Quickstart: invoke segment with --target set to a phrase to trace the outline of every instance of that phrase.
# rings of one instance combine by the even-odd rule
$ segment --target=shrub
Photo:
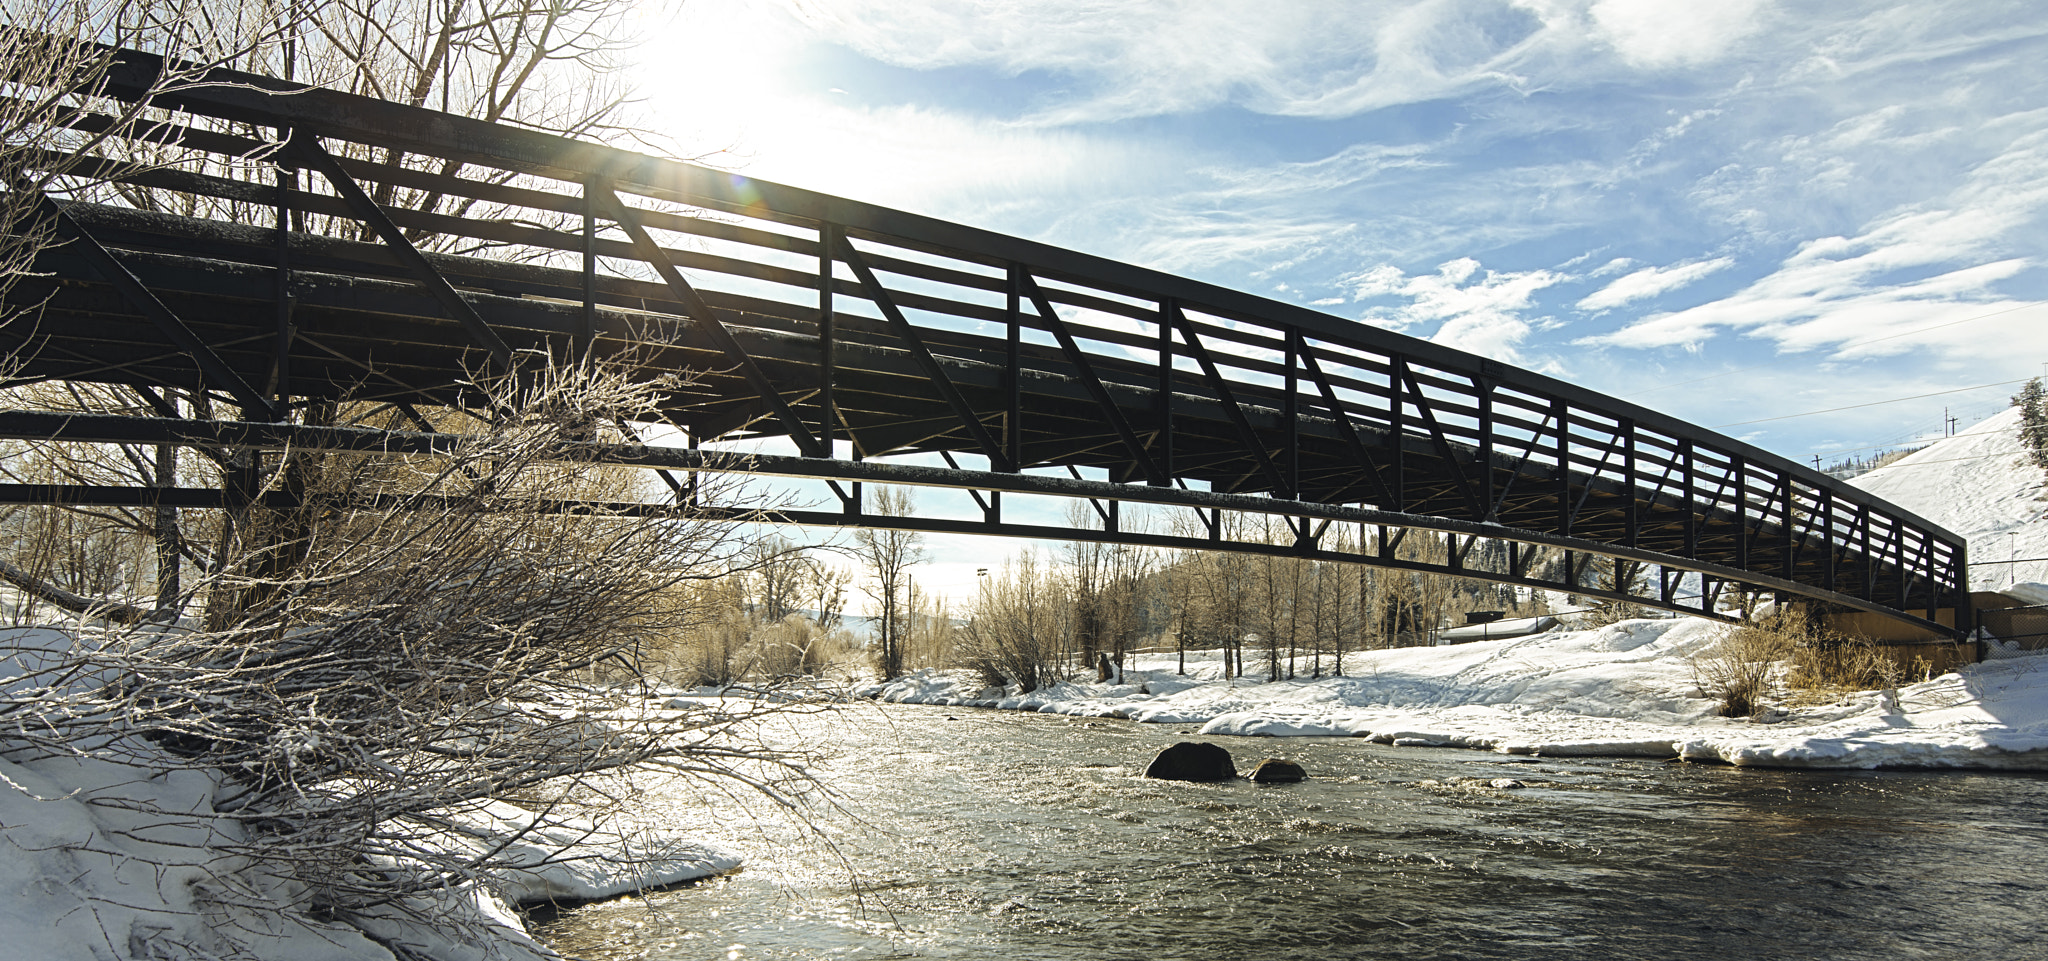
[[[1778,624],[1751,622],[1736,627],[1720,642],[1694,658],[1694,667],[1703,691],[1722,702],[1721,715],[1728,717],[1754,717],[1765,712],[1779,664],[1797,647],[1797,635]]]
[[[1923,657],[1903,659],[1892,649],[1866,638],[1834,636],[1816,637],[1795,649],[1787,681],[1790,686],[1807,690],[1880,690],[1924,679],[1932,675],[1932,665]]]

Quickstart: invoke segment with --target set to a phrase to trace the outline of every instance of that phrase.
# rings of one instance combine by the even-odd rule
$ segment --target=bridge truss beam
[[[858,501],[845,510],[732,510],[693,501],[680,485],[673,503],[559,501],[544,509],[635,516],[707,517],[750,523],[869,527],[1021,538],[1088,541],[1176,549],[1212,550],[1348,563],[1455,576],[1627,602],[1688,615],[1728,619],[1714,604],[1728,589],[1759,589],[1799,595],[1848,608],[1898,616],[1851,594],[1814,592],[1810,586],[1650,551],[1454,519],[1349,506],[1035,474],[965,470],[880,461],[856,461],[628,444],[562,443],[552,459],[610,463],[668,472],[718,472],[815,480],[872,483],[971,491],[984,506],[983,521],[865,513]],[[266,423],[0,410],[0,439],[106,444],[171,445],[241,452],[324,451],[424,455],[454,450],[465,438],[456,434]],[[0,503],[234,509],[247,505],[228,490],[191,488],[0,484]],[[1231,539],[1214,523],[1204,537],[1118,529],[1114,506],[1125,503],[1280,518],[1301,535],[1287,542]],[[1103,511],[1103,529],[1004,522],[981,495],[1008,493],[1091,500]],[[1656,569],[1659,581],[1650,595],[1613,590],[1584,580],[1589,560],[1601,556],[1637,561]],[[1395,547],[1413,531],[1440,537],[1443,560],[1396,557]],[[1530,569],[1540,547],[1551,551],[1550,575]],[[1338,523],[1359,532],[1346,543],[1328,533]],[[1696,575],[1695,594],[1677,594],[1684,575]],[[1948,630],[1929,618],[1906,617],[1932,630]],[[273,506],[290,506],[288,494],[272,493]],[[1488,555],[1488,564],[1471,563],[1477,554]]]

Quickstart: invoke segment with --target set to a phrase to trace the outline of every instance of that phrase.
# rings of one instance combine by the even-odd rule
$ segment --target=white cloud
[[[1638,262],[1631,258],[1623,257],[1618,257],[1610,260],[1606,263],[1590,272],[1588,276],[1597,278],[1598,277],[1609,276],[1624,271]]]
[[[987,222],[993,209],[1021,198],[1052,207],[1076,191],[1090,191],[1162,164],[1144,144],[1111,134],[1020,126],[983,114],[920,104],[874,105],[849,99],[838,88],[812,84],[799,69],[807,56],[808,32],[779,9],[742,2],[686,4],[671,28],[649,42],[636,68],[646,110],[664,134],[693,148],[724,148],[709,161],[763,179],[950,218]],[[747,39],[706,42],[708,36]]]
[[[1094,0],[986,0],[972,4],[930,0],[810,0],[800,10],[818,34],[886,63],[921,69],[972,65],[1015,75],[1035,70],[1085,79],[1031,113],[1035,123],[1069,123],[1188,112],[1227,103],[1278,116],[1342,117],[1388,106],[1436,101],[1488,89],[1523,91],[1547,87],[1560,80],[1632,68],[1665,69],[1711,62],[1758,28],[1756,0],[1687,4],[1570,0],[1416,0],[1363,4],[1345,0],[1159,0],[1116,4]]]
[[[1582,339],[1581,344],[1643,348],[1698,345],[1722,330],[1736,330],[1772,339],[1782,351],[1804,351],[1864,341],[1966,315],[2003,309],[2015,303],[1999,294],[1996,286],[2036,266],[2031,258],[2011,255],[2013,245],[2039,232],[2039,212],[2048,206],[2048,132],[2019,137],[2002,153],[1971,171],[1967,179],[1938,204],[1913,205],[1875,221],[1854,236],[1827,236],[1803,243],[1772,272],[1728,298],[1638,321],[1608,334]],[[1901,351],[1916,342],[1902,337],[1875,351]]]
[[[1535,292],[1564,280],[1563,275],[1547,270],[1504,272],[1486,270],[1473,258],[1460,258],[1442,264],[1434,274],[1409,275],[1395,266],[1381,265],[1346,279],[1357,300],[1396,298],[1406,300],[1405,305],[1372,307],[1366,311],[1363,319],[1398,331],[1433,323],[1438,325],[1428,339],[1451,347],[1514,362],[1521,360],[1518,348],[1535,324],[1523,314],[1531,305]]]
[[[1763,27],[1763,4],[1755,0],[1713,0],[1709,2],[1669,2],[1665,0],[1597,0],[1588,11],[1598,33],[1626,62],[1640,67],[1657,68],[1697,64],[1725,56],[1735,44]]]
[[[1667,267],[1648,267],[1630,273],[1611,282],[1607,286],[1580,300],[1576,306],[1581,309],[1597,311],[1611,309],[1631,302],[1656,296],[1688,285],[1706,276],[1734,265],[1733,257],[1720,257],[1709,260],[1678,264]]]

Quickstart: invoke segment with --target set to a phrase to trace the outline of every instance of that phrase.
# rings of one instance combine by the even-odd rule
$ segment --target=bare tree
[[[835,631],[841,626],[847,597],[846,592],[851,580],[851,573],[834,565],[819,557],[812,555],[806,557],[801,580],[802,595],[814,613],[816,622],[822,631]]]
[[[913,531],[891,528],[864,527],[856,530],[854,536],[854,552],[860,559],[868,576],[862,588],[877,604],[876,665],[884,678],[900,677],[904,668],[904,645],[910,611],[908,573],[910,568],[924,559],[923,535]],[[908,517],[914,508],[914,500],[908,488],[878,486],[868,512],[883,517]]]
[[[1649,564],[1641,561],[1595,555],[1586,565],[1596,589],[1639,596],[1647,592]],[[1627,600],[1604,598],[1596,602],[1585,611],[1582,620],[1588,626],[1600,626],[1641,616],[1645,609],[1641,605]]]
[[[809,563],[809,559],[801,548],[786,538],[771,534],[756,540],[749,549],[749,565],[752,569],[753,595],[752,605],[754,617],[763,622],[778,622],[797,611]]]
[[[1261,647],[1265,653],[1267,681],[1275,681],[1294,676],[1295,653],[1299,642],[1302,614],[1308,598],[1304,595],[1306,563],[1299,558],[1262,554],[1249,559],[1248,567],[1252,576],[1249,588],[1252,598],[1252,610]],[[1290,543],[1292,533],[1282,525],[1277,527],[1271,517],[1260,517],[1257,539],[1266,544]]]
[[[698,712],[649,712],[632,684],[593,687],[586,678],[608,665],[631,679],[648,653],[692,618],[677,591],[723,571],[741,555],[743,528],[726,522],[594,507],[585,495],[609,484],[610,467],[579,454],[589,414],[632,418],[647,415],[659,382],[623,370],[542,365],[527,376],[483,382],[509,413],[436,455],[328,454],[303,497],[320,510],[292,566],[274,575],[271,541],[232,539],[200,590],[240,595],[233,619],[205,629],[150,624],[78,626],[79,643],[65,651],[5,652],[21,675],[0,693],[9,750],[19,756],[88,754],[156,775],[186,767],[224,779],[218,809],[240,825],[221,847],[301,886],[307,904],[342,918],[471,878],[494,863],[495,851],[455,853],[421,848],[417,836],[446,827],[443,811],[469,801],[518,794],[550,806],[577,794],[589,778],[636,770],[738,781],[780,796],[799,778],[783,752],[753,740],[748,720],[766,708],[733,701]],[[713,505],[745,515],[749,495],[714,477],[701,486]]]
[[[956,661],[956,641],[958,632],[946,598],[918,587],[912,578],[908,584],[906,599],[907,616],[902,650],[904,665],[909,668],[952,667]]]
[[[990,686],[1014,686],[1023,694],[1037,690],[1059,679],[1060,639],[1067,634],[1072,608],[1069,597],[1055,585],[1057,580],[1042,570],[1035,555],[1027,550],[1005,565],[998,574],[982,577],[970,620],[960,633],[960,660]]]
[[[0,224],[0,298],[33,274],[34,256],[57,239],[49,196],[268,225],[270,214],[244,202],[148,186],[138,173],[163,166],[237,180],[277,177],[272,143],[243,156],[218,156],[147,135],[152,124],[173,122],[262,142],[277,136],[269,128],[164,112],[149,105],[151,97],[201,80],[207,68],[228,66],[385,99],[584,137],[626,136],[626,101],[616,80],[617,55],[633,43],[632,4],[624,0],[293,0],[240,4],[185,0],[3,0],[7,26],[0,29],[0,62],[7,65],[8,96],[0,97]],[[9,468],[11,473],[57,473],[59,482],[135,487],[216,486],[238,476],[246,486],[298,485],[305,466],[293,457],[255,465],[256,476],[205,451],[182,462],[174,447],[85,446]],[[220,518],[164,507],[91,511],[82,522],[97,532],[127,531],[156,542],[153,561],[133,555],[131,576],[154,578],[157,617],[172,617],[192,599],[182,575],[195,567],[203,573],[228,530]],[[210,419],[216,415],[206,393],[172,388],[149,393],[112,385],[68,385],[15,398],[31,407]],[[460,216],[534,218],[535,211],[500,211],[474,199],[401,188],[383,179],[373,195],[379,203]],[[120,46],[162,54],[169,67],[150,90],[118,100],[98,95]],[[61,606],[61,584],[34,573],[69,558],[14,556],[8,566],[22,590]],[[454,175],[461,163],[336,145],[357,159]],[[291,229],[366,239],[372,228],[355,220],[297,213]],[[293,515],[252,517],[258,528],[231,532],[240,538],[265,533],[280,546],[304,540]],[[333,404],[300,403],[292,415],[303,424],[333,424],[342,411]],[[420,248],[489,254],[486,248],[457,249],[447,236],[414,230],[409,239]],[[466,174],[494,184],[517,179],[503,170],[475,169]],[[275,564],[293,560],[288,548],[267,552]],[[0,320],[28,323],[29,310]]]

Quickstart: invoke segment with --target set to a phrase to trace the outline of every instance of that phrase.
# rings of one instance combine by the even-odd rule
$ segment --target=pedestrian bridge
[[[1697,426],[1554,378],[1305,308],[1015,237],[596,144],[222,70],[156,98],[163,119],[63,161],[104,184],[40,199],[64,239],[11,294],[16,303],[46,302],[38,323],[0,329],[19,381],[72,380],[205,390],[238,418],[70,417],[0,411],[0,435],[102,442],[216,444],[256,449],[432,446],[434,437],[302,426],[299,410],[344,395],[402,408],[461,405],[464,369],[524,350],[644,350],[656,366],[707,372],[661,412],[692,444],[760,439],[793,453],[748,459],[746,470],[833,482],[824,509],[782,512],[781,521],[1248,551],[1440,572],[1712,616],[1730,590],[1767,590],[1934,627],[1940,609],[1967,610],[1965,542],[1914,514],[1783,458]],[[971,490],[979,518],[883,517],[866,508],[863,482]],[[224,506],[221,491],[71,487],[0,489],[4,500]],[[608,450],[613,459],[677,472],[734,466],[709,450],[628,446]],[[1095,506],[1083,528],[1033,523],[1014,508],[1017,494],[1084,499]],[[125,53],[108,90],[111,104],[150,92],[162,65],[150,55]],[[1119,504],[1172,506],[1195,521],[1170,531],[1139,528]],[[1647,564],[1647,587],[1595,583],[1602,556]]]

